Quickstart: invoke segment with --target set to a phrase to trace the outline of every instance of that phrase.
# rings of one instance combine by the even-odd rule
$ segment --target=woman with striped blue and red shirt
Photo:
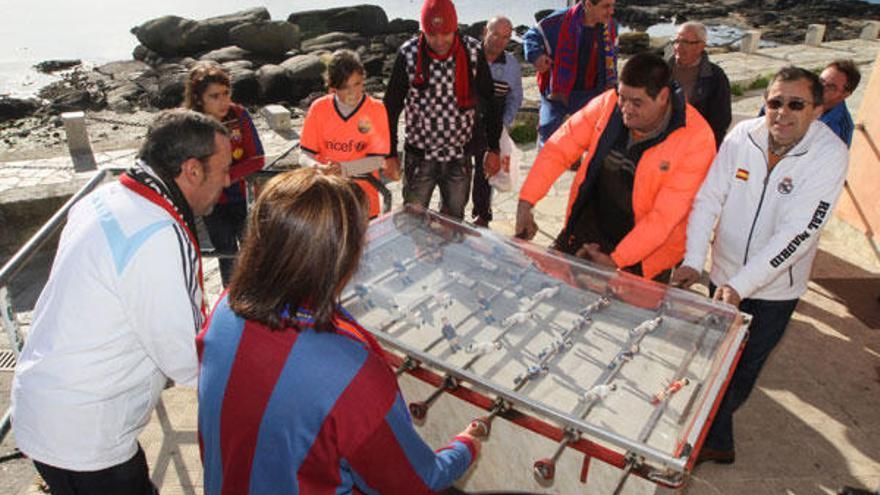
[[[475,459],[480,445],[470,426],[448,445],[434,453],[415,431],[394,374],[376,340],[338,305],[340,293],[358,266],[365,240],[367,222],[361,190],[342,178],[306,168],[271,179],[256,202],[228,292],[221,298],[196,342],[201,364],[199,384],[199,438],[203,456],[205,494],[334,494],[343,493],[422,494],[443,490],[464,474]]]

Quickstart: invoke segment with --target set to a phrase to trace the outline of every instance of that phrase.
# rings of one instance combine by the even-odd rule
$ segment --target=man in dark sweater
[[[674,55],[669,61],[673,78],[682,88],[689,103],[697,109],[710,125],[716,140],[716,148],[720,147],[722,141],[731,122],[731,98],[729,81],[723,70],[717,65],[710,62],[705,51],[708,33],[704,24],[690,20],[680,26],[673,41]]]
[[[400,113],[405,109],[404,174],[404,202],[428,206],[435,187],[439,186],[442,200],[441,213],[462,220],[469,195],[472,171],[464,149],[474,131],[475,110],[478,100],[485,108],[487,150],[484,163],[485,170],[494,171],[499,167],[499,139],[501,132],[501,113],[494,99],[494,83],[480,41],[460,33],[457,28],[457,16],[451,0],[425,0],[421,17],[422,30],[417,36],[404,43],[398,51],[384,100],[388,115],[391,139],[390,153],[385,163],[385,172],[392,180],[400,177],[400,163],[397,153],[398,134],[397,129]]]

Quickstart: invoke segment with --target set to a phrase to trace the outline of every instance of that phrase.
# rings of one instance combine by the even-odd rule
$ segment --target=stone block
[[[289,110],[280,105],[274,104],[263,107],[262,114],[270,128],[275,131],[281,133],[288,132],[292,128],[291,115]]]
[[[876,40],[880,34],[880,21],[868,21],[863,28],[860,34],[860,39],[867,40]]]
[[[80,111],[62,113],[61,117],[65,128],[67,139],[68,149],[73,160],[75,170],[79,171],[92,170],[96,168],[96,164],[86,128],[85,117],[84,112]]]
[[[805,39],[805,44],[809,46],[819,46],[822,42],[825,34],[826,26],[822,24],[810,24],[807,29]]]
[[[757,52],[761,36],[761,31],[757,30],[747,30],[744,34],[741,40],[741,47],[740,51],[747,54],[753,54]]]

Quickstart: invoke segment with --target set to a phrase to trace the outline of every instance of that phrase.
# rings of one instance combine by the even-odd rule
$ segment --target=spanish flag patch
[[[749,176],[749,171],[745,169],[741,168],[739,168],[736,173],[736,179],[738,179],[743,181],[747,181]]]

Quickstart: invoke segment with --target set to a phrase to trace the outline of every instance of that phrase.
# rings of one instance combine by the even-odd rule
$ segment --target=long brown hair
[[[203,113],[202,102],[202,98],[209,85],[213,83],[222,85],[231,88],[231,79],[227,72],[216,63],[208,61],[203,61],[195,64],[189,72],[185,87],[183,107]]]
[[[274,329],[281,329],[286,324],[282,315],[285,310],[293,314],[301,306],[312,311],[316,329],[322,331],[332,330],[332,320],[341,290],[357,268],[365,241],[367,220],[362,197],[351,182],[338,176],[324,175],[314,169],[305,168],[277,176],[269,181],[256,202],[249,221],[247,231],[229,288],[229,304],[235,313],[244,318],[257,321]]]

